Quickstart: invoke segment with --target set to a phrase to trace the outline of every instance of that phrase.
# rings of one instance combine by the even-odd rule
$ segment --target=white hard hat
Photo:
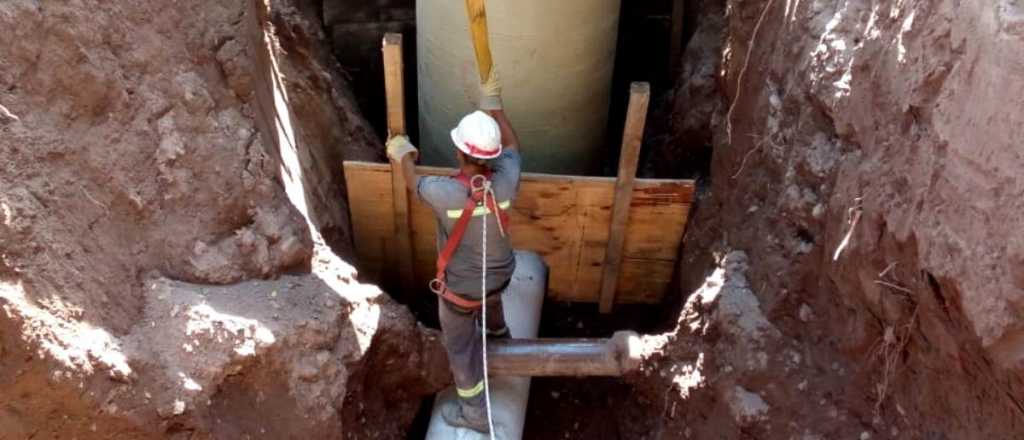
[[[462,118],[458,126],[451,131],[451,137],[457,148],[464,153],[472,157],[480,159],[492,159],[497,157],[502,153],[500,126],[492,117],[481,111],[477,111]]]

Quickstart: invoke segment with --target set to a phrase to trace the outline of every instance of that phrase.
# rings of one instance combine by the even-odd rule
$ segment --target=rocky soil
[[[422,399],[448,382],[437,338],[377,288],[356,283],[354,268],[340,257],[350,253],[340,160],[377,158],[380,144],[354,105],[346,85],[322,41],[319,22],[309,20],[304,4],[279,1],[136,3],[90,1],[44,2],[13,0],[0,3],[0,215],[0,438],[322,438],[393,438],[403,435]],[[386,416],[395,423],[372,426],[364,421]],[[403,368],[389,366],[398,357]]]
[[[1022,202],[1021,97],[1023,64],[1007,54],[1024,50],[1020,6],[1007,0],[988,4],[947,1],[771,1],[724,2],[725,20],[703,19],[686,54],[687,70],[677,87],[673,130],[678,140],[701,135],[693,118],[703,114],[712,134],[711,181],[687,234],[683,265],[682,309],[676,330],[665,334],[664,356],[625,398],[634,402],[622,405],[653,420],[621,419],[620,427],[640,427],[622,438],[1018,438],[1024,426],[1021,329],[1024,286],[1020,272]],[[722,39],[700,39],[719,32]]]
[[[8,0],[0,4],[0,235],[0,438],[405,438],[422,400],[450,381],[436,335],[376,287],[356,282],[340,163],[345,159],[380,159],[381,148],[325,38],[322,1],[284,0],[134,2]],[[531,438],[644,439],[1017,438],[1024,429],[1024,264],[1021,126],[1024,88],[1024,9],[1014,1],[688,0],[688,42],[679,79],[653,119],[647,174],[676,177],[698,173],[703,184],[682,252],[679,289],[657,313],[635,309],[605,325],[646,329],[647,361],[642,372],[625,380],[540,380],[535,383],[527,429]],[[574,316],[555,326],[599,336],[590,318]],[[650,320],[667,315],[660,331]]]

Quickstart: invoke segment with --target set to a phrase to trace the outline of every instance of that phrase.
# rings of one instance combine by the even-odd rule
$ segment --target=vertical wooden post
[[[384,35],[383,46],[383,51],[388,128],[390,136],[406,134],[406,128],[404,98],[404,66],[402,49],[403,39],[401,34],[393,33],[388,33]]]
[[[623,137],[619,167],[614,196],[613,208],[603,268],[599,306],[601,313],[610,313],[613,307],[619,278],[624,247],[625,233],[628,224],[630,207],[650,96],[650,85],[645,82],[634,82],[631,86],[627,117]]]
[[[398,272],[402,290],[407,294],[412,291],[414,282],[413,252],[411,236],[409,198],[405,179],[400,163],[391,160],[393,202],[394,208],[395,268]],[[383,40],[383,53],[387,112],[388,136],[406,135],[406,128],[404,97],[404,88],[402,42],[402,34],[388,33]]]
[[[682,63],[683,34],[684,28],[684,24],[685,0],[674,0],[673,4],[671,17],[670,46],[670,60],[669,71],[671,76],[669,80],[671,84],[676,80],[681,71]]]

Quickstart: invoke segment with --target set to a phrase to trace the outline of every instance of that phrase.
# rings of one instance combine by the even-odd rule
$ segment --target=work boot
[[[498,330],[487,330],[487,339],[509,339],[511,336],[508,326]]]
[[[445,405],[441,410],[442,417],[449,426],[456,427],[467,428],[485,434],[489,433],[489,429],[485,407],[479,408],[464,404],[458,400],[454,400]]]

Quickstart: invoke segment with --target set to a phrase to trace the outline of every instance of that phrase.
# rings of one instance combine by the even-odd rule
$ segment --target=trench
[[[711,332],[671,340],[673,352],[645,379],[536,379],[530,398],[525,438],[1019,438],[1023,418],[1019,323],[1012,314],[1022,282],[1020,243],[1013,242],[1015,167],[1023,168],[1012,148],[1013,99],[992,99],[1022,87],[999,56],[1021,46],[1020,10],[1004,0],[996,10],[937,2],[895,2],[882,20],[856,2],[761,2],[730,2],[730,62],[716,77],[738,102],[737,143],[715,151],[716,191],[691,235],[751,253],[738,265],[730,313],[689,315],[717,326]],[[410,372],[444,372],[443,365],[390,365],[413,350],[388,346],[424,335],[401,310],[403,333],[367,329],[377,340],[348,341],[345,317],[328,302],[328,322],[289,333],[256,363],[223,362],[231,347],[213,344],[207,357],[180,356],[172,340],[156,340],[181,322],[158,319],[160,333],[139,332],[152,311],[168,316],[139,286],[149,268],[187,267],[188,246],[258,221],[234,202],[251,201],[256,207],[293,207],[300,213],[281,217],[280,228],[303,222],[345,261],[296,258],[300,273],[343,267],[352,245],[341,159],[379,160],[384,118],[379,53],[380,34],[397,31],[416,38],[412,0],[297,0],[293,2],[252,1],[240,29],[219,29],[235,15],[206,14],[198,2],[179,2],[161,9],[77,2],[68,9],[16,1],[0,7],[0,21],[13,21],[15,61],[30,61],[44,39],[52,53],[27,68],[3,103],[24,119],[0,114],[0,131],[16,135],[2,178],[14,183],[0,210],[15,245],[0,261],[0,273],[12,287],[0,325],[0,360],[3,379],[14,399],[0,411],[0,431],[52,437],[237,437],[271,423],[270,437],[422,438],[431,400],[419,398],[440,386]],[[683,124],[704,103],[679,68],[709,67],[698,58],[668,54],[668,1],[624,2],[606,141],[595,174],[613,173],[628,81],[647,80],[655,86],[640,175],[706,180],[710,147],[701,134],[717,130],[709,120]],[[176,169],[194,177],[195,201],[182,188],[165,195],[146,150],[163,130],[148,134],[145,114],[192,111],[197,89],[172,76],[200,68],[212,97],[235,92],[239,105],[214,124],[197,123],[208,115],[194,114],[175,134],[203,134],[240,127],[248,143],[236,151],[199,135]],[[686,243],[687,258],[676,268],[678,283],[660,305],[619,307],[611,317],[598,314],[594,306],[548,302],[542,320],[541,337],[606,336],[619,328],[654,334],[671,328],[690,278],[708,249]],[[152,381],[180,367],[211,375],[206,409],[198,397],[182,417],[167,417],[163,403],[178,396],[177,379]],[[293,378],[306,379],[308,354],[345,355],[367,349],[353,370],[315,375],[310,387],[295,387]],[[825,100],[817,74],[838,72],[827,57],[847,57],[856,82],[846,83],[852,101]],[[702,365],[705,352],[710,358],[699,371],[711,386],[670,402],[675,366]],[[433,295],[383,286],[427,324],[436,328]],[[245,163],[240,182],[267,186],[235,193],[216,186],[237,179],[210,179],[235,151]],[[723,1],[691,0],[683,39],[692,49],[709,6]],[[760,342],[738,324],[737,315],[777,327],[779,339]],[[236,317],[276,328],[277,316],[251,291],[252,313]],[[296,4],[312,11],[313,34],[298,21],[269,19],[272,11],[290,17]],[[138,379],[107,373],[108,356],[130,360]],[[772,405],[770,416],[751,425],[742,403]],[[318,318],[313,302],[290,308],[286,322]],[[311,401],[322,410],[323,428],[300,420]],[[57,39],[45,39],[44,9],[61,30]],[[333,51],[323,63],[319,33],[331,36]],[[277,275],[246,266],[235,279]],[[119,88],[125,91],[164,110],[118,98]],[[721,121],[723,92],[713,89],[703,99],[717,101]],[[349,76],[353,86],[333,87],[332,77]],[[242,54],[252,55],[256,73],[246,72]],[[109,299],[125,299],[127,306],[103,308]],[[158,399],[139,393],[156,383]],[[876,37],[862,39],[860,19]],[[206,209],[231,196],[227,209]],[[246,171],[268,171],[257,179],[246,179]],[[418,407],[421,416],[411,423],[405,418]],[[986,148],[966,155],[972,141]],[[167,41],[168,57],[154,44]]]
[[[628,99],[629,84],[633,81],[649,81],[653,91],[638,177],[659,178],[693,178],[704,187],[710,164],[710,139],[681,140],[671,134],[672,91],[677,85],[682,62],[681,55],[699,23],[689,9],[699,5],[696,1],[659,0],[651,2],[622,2],[606,138],[591,175],[615,176]],[[380,140],[387,137],[386,114],[380,40],[384,33],[397,32],[403,35],[405,51],[406,114],[410,139],[417,145],[419,139],[416,70],[416,21],[414,0],[383,0],[376,2],[360,2],[352,0],[324,0],[318,12],[330,45],[344,76],[349,79],[359,108]],[[524,438],[565,438],[562,434],[581,430],[578,420],[602,420],[600,430],[610,433],[622,432],[624,428],[617,425],[616,408],[627,401],[632,387],[620,379],[598,378],[534,378],[531,390]],[[675,325],[680,303],[679,295],[666,294],[662,303],[650,305],[619,305],[612,315],[598,313],[597,304],[579,304],[545,301],[539,337],[607,337],[617,330],[632,330],[642,334],[668,331]],[[400,302],[408,306],[419,321],[432,328],[439,328],[436,297],[428,291],[403,292],[396,286],[381,286]],[[429,421],[433,396],[425,397],[407,438],[424,438]],[[687,3],[687,13],[684,17],[676,58],[672,57],[673,5]],[[688,152],[666,162],[665,150]],[[673,285],[669,292],[682,290]]]

